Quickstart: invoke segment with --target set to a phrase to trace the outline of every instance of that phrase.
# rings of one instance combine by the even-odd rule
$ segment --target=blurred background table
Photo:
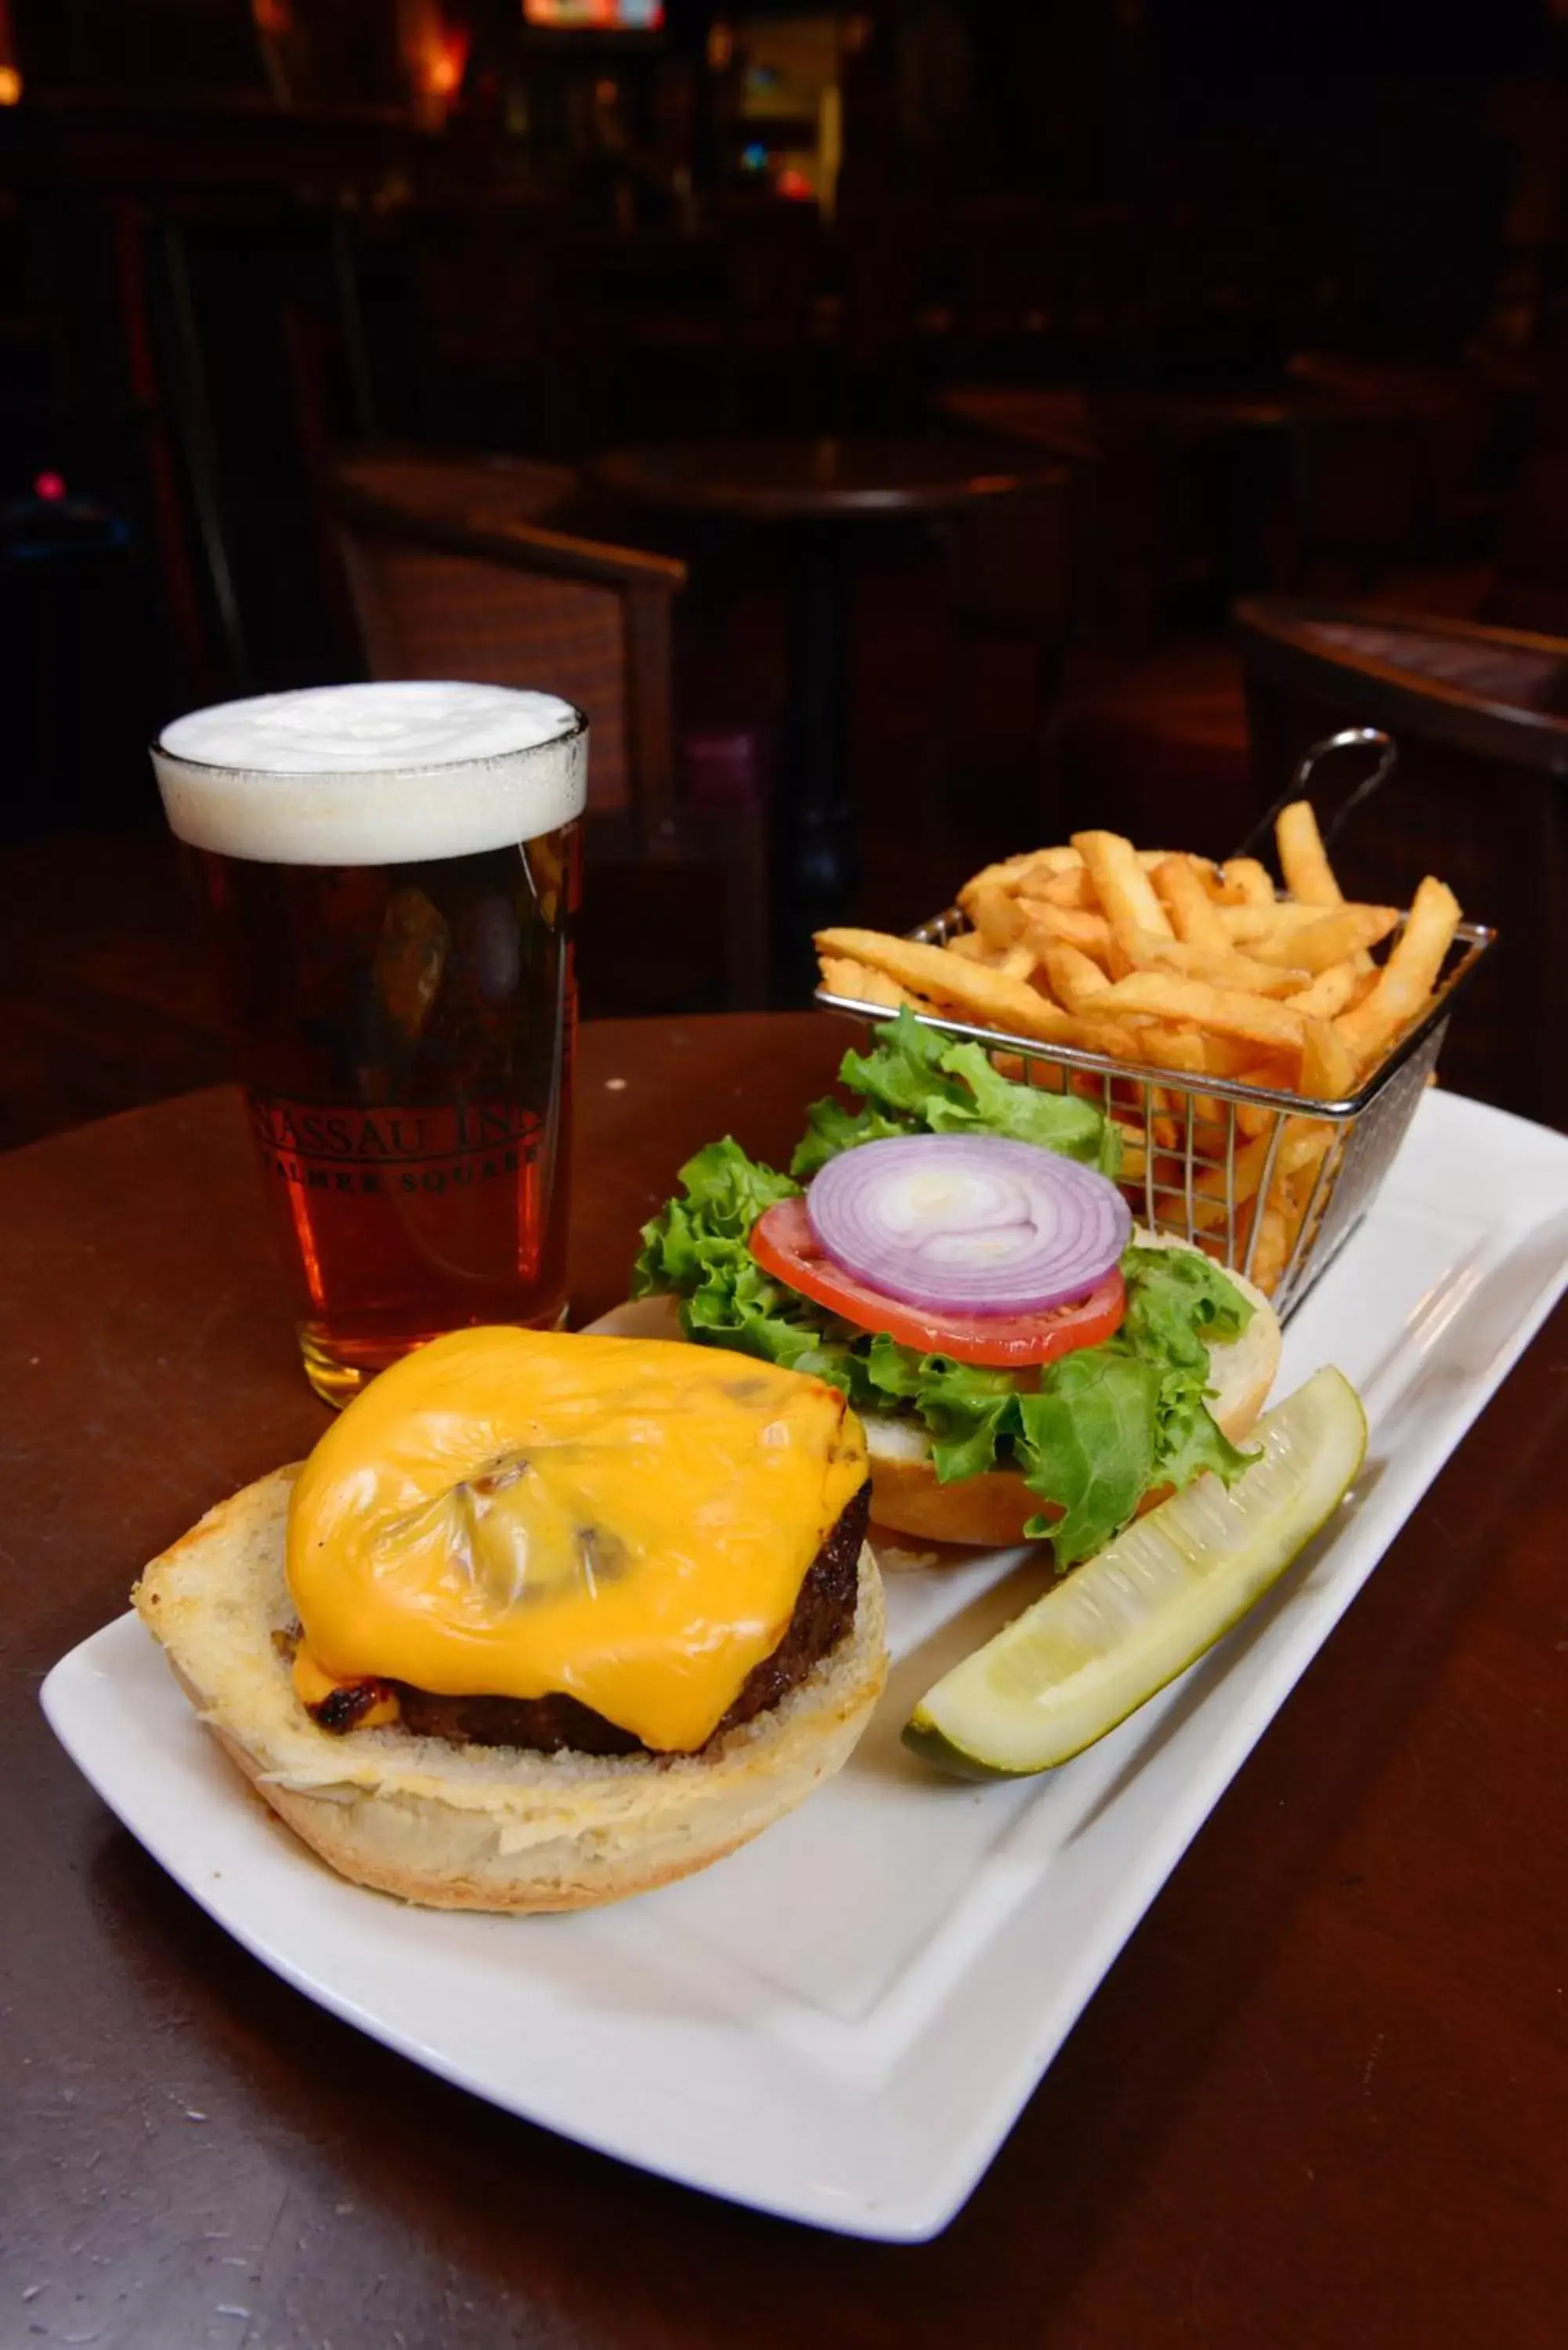
[[[1293,587],[1321,563],[1362,587],[1429,528],[1440,489],[1441,440],[1467,400],[1465,387],[1411,369],[1358,368],[1306,352],[1271,380],[1221,383],[1087,386],[967,383],[944,389],[933,407],[960,430],[1054,455],[1074,468],[1081,506],[1080,544],[1103,621],[1127,642],[1153,639],[1172,606],[1183,599],[1211,626],[1233,597],[1265,587]]]
[[[218,1088],[89,1126],[0,1158],[0,1268],[8,1397],[0,1624],[9,1701],[0,1711],[4,2169],[0,2196],[0,2336],[167,2350],[228,2345],[620,2350],[1026,2343],[1034,2350],[1244,2350],[1342,2341],[1380,2350],[1481,2344],[1555,2350],[1568,2290],[1562,1792],[1568,1780],[1560,1464],[1568,1438],[1568,1308],[1558,1313],[1454,1460],[1241,1773],[1095,1999],[970,2206],[933,2245],[897,2250],[807,2233],[627,2169],[466,2098],[318,2011],[231,1943],[134,1846],[51,1742],[35,1696],[55,1659],[120,1609],[137,1566],[234,1486],[305,1451],[327,1421],[298,1375],[238,1097]],[[621,1295],[637,1232],[689,1150],[725,1128],[776,1162],[798,1133],[801,1104],[828,1083],[849,1031],[818,1015],[589,1024],[583,1035],[571,1284],[583,1319]]]
[[[854,813],[848,775],[853,529],[868,525],[950,522],[982,505],[1052,489],[1064,479],[1060,467],[952,441],[810,440],[713,440],[611,451],[593,469],[604,487],[638,504],[677,515],[774,528],[786,535],[789,666],[779,827],[783,854],[779,909],[780,944],[794,957],[815,927],[842,918],[855,878],[848,842]]]

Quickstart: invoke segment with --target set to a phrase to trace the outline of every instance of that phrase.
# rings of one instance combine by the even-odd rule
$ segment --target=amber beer
[[[224,1006],[296,1310],[306,1377],[326,1399],[341,1404],[380,1367],[441,1331],[492,1320],[549,1327],[564,1312],[566,1190],[575,994],[573,944],[588,741],[582,713],[554,697],[477,685],[405,682],[268,696],[195,712],[167,728],[152,753],[168,818],[193,863],[209,911]]]

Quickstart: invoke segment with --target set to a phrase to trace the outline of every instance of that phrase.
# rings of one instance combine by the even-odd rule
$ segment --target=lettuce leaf
[[[833,1323],[815,1304],[763,1273],[746,1246],[752,1228],[767,1208],[800,1191],[791,1178],[753,1161],[731,1137],[700,1150],[680,1171],[681,1191],[642,1231],[643,1246],[632,1270],[631,1295],[672,1293],[681,1298],[681,1324],[688,1339],[721,1346],[815,1375],[850,1392],[853,1378],[842,1360],[848,1348],[832,1334],[848,1326]]]
[[[1199,1253],[1132,1245],[1122,1258],[1128,1305],[1122,1327],[1102,1346],[1073,1353],[1037,1376],[969,1365],[858,1329],[763,1273],[746,1245],[755,1220],[843,1149],[895,1134],[969,1130],[1010,1133],[1114,1171],[1116,1131],[1092,1105],[1002,1078],[978,1045],[952,1044],[903,1014],[878,1030],[873,1052],[846,1054],[840,1076],[862,1105],[853,1109],[832,1098],[815,1104],[789,1176],[756,1163],[730,1137],[698,1152],[680,1172],[681,1191],[644,1229],[632,1294],[675,1293],[687,1336],[811,1373],[841,1388],[858,1410],[911,1410],[929,1431],[937,1476],[949,1482],[1002,1466],[1019,1468],[1032,1490],[1064,1513],[1054,1523],[1033,1520],[1030,1534],[1051,1536],[1060,1569],[1100,1550],[1127,1521],[1150,1485],[1182,1487],[1208,1470],[1230,1482],[1251,1458],[1230,1443],[1208,1410],[1209,1348],[1241,1336],[1253,1308],[1220,1270]]]
[[[1206,1371],[1208,1347],[1234,1341],[1243,1335],[1254,1310],[1246,1296],[1211,1259],[1193,1250],[1132,1245],[1123,1258],[1123,1268],[1129,1275],[1127,1323],[1139,1344],[1162,1354],[1172,1363]]]
[[[1114,1342],[1064,1357],[1044,1375],[1037,1393],[1018,1399],[1022,1433],[1015,1448],[1028,1487],[1065,1512],[1054,1523],[1039,1517],[1030,1522],[1029,1534],[1051,1536],[1059,1567],[1065,1567],[1102,1547],[1131,1518],[1143,1493],[1154,1483],[1158,1452],[1160,1370],[1158,1364],[1117,1348]]]
[[[961,1118],[943,1110],[931,1122],[933,1131],[974,1130],[1000,1134],[1046,1148],[1087,1165],[1114,1179],[1120,1167],[1120,1138],[1115,1124],[1094,1104],[1077,1096],[1015,1083],[1002,1076],[979,1045],[967,1041],[950,1045],[943,1058],[944,1068],[964,1077],[970,1102]]]
[[[865,1142],[897,1138],[915,1129],[873,1107],[851,1110],[830,1096],[812,1105],[807,1114],[807,1131],[791,1159],[791,1172],[801,1185],[810,1181],[830,1159]]]
[[[872,1336],[867,1357],[867,1373],[875,1394],[873,1409],[903,1402],[911,1403],[933,1437],[933,1461],[940,1482],[950,1482],[992,1468],[1012,1426],[1019,1378],[1005,1369],[966,1364],[939,1354],[922,1355],[883,1334]]]
[[[861,1107],[851,1111],[832,1096],[811,1106],[805,1137],[792,1159],[791,1171],[800,1182],[809,1181],[830,1159],[864,1142],[912,1133],[992,1132],[1051,1149],[1114,1177],[1119,1169],[1120,1143],[1116,1126],[1091,1101],[1006,1079],[996,1070],[982,1047],[972,1042],[953,1042],[922,1024],[906,1009],[876,1032],[877,1045],[869,1054],[846,1053],[840,1072],[841,1084],[861,1097]]]

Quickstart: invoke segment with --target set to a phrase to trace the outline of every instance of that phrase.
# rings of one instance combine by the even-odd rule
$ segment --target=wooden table
[[[952,441],[719,440],[612,451],[593,468],[603,486],[646,506],[682,515],[771,527],[784,534],[789,585],[789,667],[780,832],[788,884],[779,911],[780,956],[805,955],[800,972],[815,983],[808,949],[811,930],[842,917],[854,879],[847,758],[851,573],[848,526],[950,518],[983,501],[1058,481],[1059,467]]]
[[[898,2250],[812,2234],[648,2178],[488,2109],[329,2019],[241,1952],[141,1854],[55,1747],[35,1703],[42,1671],[119,1607],[138,1564],[231,1488],[305,1448],[326,1420],[299,1376],[236,1097],[217,1090],[127,1115],[0,1158],[0,1281],[5,1366],[0,1953],[0,2341],[100,2343],[109,2350],[886,2350],[1016,2343],[1035,2350],[1307,2350],[1556,2345],[1568,2300],[1568,1620],[1562,1464],[1568,1444],[1568,1310],[1539,1338],[1278,1719],[1099,1992],[971,2205],[932,2246]],[[584,1037],[573,1296],[586,1316],[620,1295],[636,1231],[690,1148],[724,1129],[782,1156],[846,1035],[820,1014],[590,1026]]]
[[[955,386],[937,396],[932,406],[961,427],[1026,442],[1072,457],[1097,454],[1106,432],[1134,428],[1176,440],[1197,440],[1251,433],[1280,435],[1300,423],[1393,414],[1415,422],[1417,411],[1378,406],[1321,384],[1290,380],[1273,387],[1180,387],[1086,391],[1076,388],[975,384]]]

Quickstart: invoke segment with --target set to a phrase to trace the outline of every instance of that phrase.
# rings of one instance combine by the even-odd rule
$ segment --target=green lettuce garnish
[[[868,1055],[848,1052],[840,1068],[840,1082],[861,1097],[862,1107],[851,1111],[831,1096],[811,1106],[805,1135],[792,1159],[792,1174],[805,1183],[833,1157],[863,1142],[914,1133],[984,1132],[1003,1135],[1055,1150],[1114,1178],[1120,1168],[1120,1139],[1115,1126],[1097,1107],[1079,1097],[1010,1081],[997,1072],[982,1047],[971,1042],[952,1043],[904,1012],[876,1031],[877,1047]]]
[[[676,1294],[685,1336],[813,1374],[839,1388],[858,1410],[911,1408],[930,1432],[937,1476],[949,1482],[1000,1465],[1020,1469],[1032,1491],[1064,1512],[1056,1522],[1033,1521],[1031,1534],[1050,1536],[1062,1570],[1099,1551],[1127,1523],[1151,1485],[1183,1487],[1207,1470],[1231,1482],[1251,1457],[1230,1443],[1208,1409],[1209,1349],[1242,1335],[1253,1308],[1224,1274],[1201,1253],[1132,1245],[1121,1260],[1128,1303],[1122,1327],[1102,1345],[1073,1353],[1034,1376],[964,1364],[860,1330],[765,1274],[746,1246],[753,1225],[770,1206],[794,1195],[830,1159],[866,1141],[914,1133],[990,1132],[1036,1142],[1114,1176],[1119,1160],[1116,1128],[1092,1103],[1002,1078],[978,1045],[950,1042],[904,1013],[877,1031],[873,1052],[846,1054],[839,1076],[858,1107],[831,1098],[814,1104],[788,1176],[755,1163],[732,1138],[706,1147],[680,1170],[681,1193],[644,1228],[632,1295]]]

